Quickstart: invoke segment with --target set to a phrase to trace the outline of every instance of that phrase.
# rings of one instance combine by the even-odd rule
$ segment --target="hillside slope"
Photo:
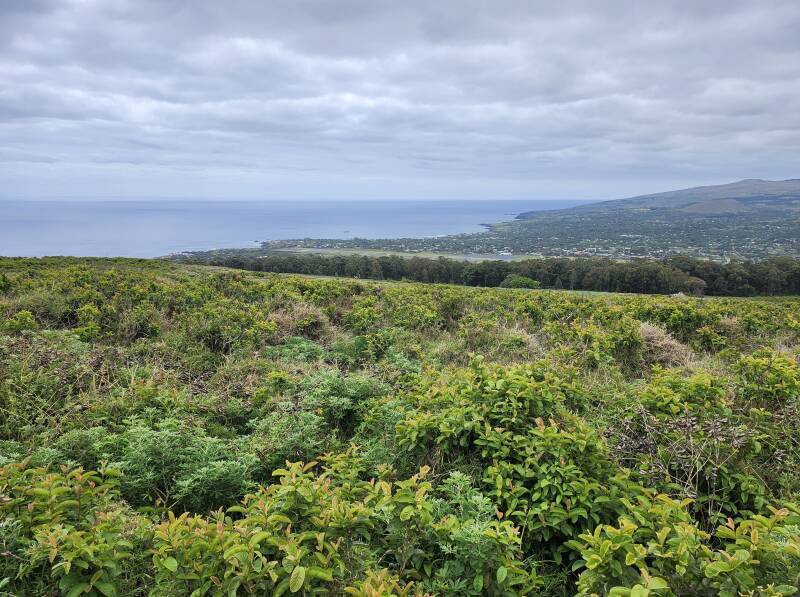
[[[784,210],[788,213],[800,210],[800,179],[792,179],[781,181],[769,181],[757,179],[747,179],[736,182],[720,185],[704,186],[600,202],[574,208],[565,211],[586,211],[597,212],[633,209],[660,210],[676,210],[688,213],[722,214],[752,212],[757,212],[765,208],[772,210]],[[526,212],[518,216],[519,219],[528,219],[538,212]]]

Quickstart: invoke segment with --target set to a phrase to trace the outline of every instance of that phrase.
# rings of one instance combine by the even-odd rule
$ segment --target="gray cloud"
[[[800,176],[800,6],[796,0],[614,1],[501,1],[256,0],[4,0],[0,5],[0,193],[4,196],[198,196],[288,198],[365,197],[606,197],[749,177],[783,178]]]

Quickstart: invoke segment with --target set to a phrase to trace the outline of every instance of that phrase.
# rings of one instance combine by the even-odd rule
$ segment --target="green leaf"
[[[289,586],[289,578],[284,578],[281,582],[277,584],[272,593],[273,597],[281,597],[285,593]]]
[[[265,539],[271,536],[273,534],[264,530],[253,535],[249,541],[249,546],[254,547],[260,543]]]
[[[576,560],[572,565],[571,569],[573,572],[581,568],[585,567],[586,563],[584,560]]]
[[[333,578],[333,571],[328,569],[324,569],[319,567],[309,567],[306,576],[310,578],[316,578],[327,582],[331,582]]]
[[[650,577],[647,584],[648,588],[653,590],[670,589],[669,585],[666,580],[660,577]]]
[[[223,560],[229,560],[234,556],[238,554],[243,552],[247,552],[248,550],[247,546],[239,544],[241,545],[236,545],[226,550],[223,554]]]
[[[85,593],[86,591],[91,589],[91,584],[83,582],[85,583],[80,583],[72,587],[70,591],[67,593],[66,597],[76,597],[82,593]]]
[[[94,587],[104,595],[107,597],[116,597],[117,593],[115,586],[111,583],[106,581],[99,581],[94,583]]]
[[[295,593],[299,591],[302,587],[305,579],[306,571],[305,567],[301,566],[296,566],[292,572],[289,585],[290,592]]]
[[[504,566],[500,566],[497,570],[496,576],[498,584],[502,584],[505,580],[507,576],[508,572],[507,568]]]
[[[484,584],[483,575],[479,573],[475,577],[473,581],[473,586],[474,590],[478,592],[482,591],[483,585]]]
[[[749,551],[744,549],[739,549],[734,552],[734,558],[740,562],[746,562],[750,559],[751,555]]]
[[[718,561],[708,564],[705,568],[704,573],[707,578],[714,578],[718,576],[722,573],[730,571],[730,566],[725,562]]]
[[[176,572],[178,567],[178,563],[176,559],[172,557],[169,557],[162,559],[161,564],[168,570],[172,572]]]

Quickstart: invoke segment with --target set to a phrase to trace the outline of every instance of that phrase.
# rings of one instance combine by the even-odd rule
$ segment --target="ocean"
[[[187,200],[107,201],[34,201],[0,200],[0,256],[44,256],[49,255],[155,257],[178,252],[219,248],[256,247],[260,241],[302,238],[379,238],[426,237],[480,231],[483,224],[510,220],[523,211],[558,209],[578,205],[587,202],[562,200],[496,201],[398,201],[388,202],[346,201],[191,201]]]

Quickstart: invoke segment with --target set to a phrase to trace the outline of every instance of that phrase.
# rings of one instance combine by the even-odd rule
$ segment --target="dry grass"
[[[276,342],[292,336],[301,336],[313,340],[328,338],[332,335],[332,328],[328,316],[320,309],[312,305],[298,303],[287,309],[283,308],[269,312],[269,319],[277,324]]]
[[[643,357],[646,365],[661,365],[666,367],[681,366],[686,366],[696,357],[690,347],[677,340],[661,327],[644,321],[640,326],[639,331],[643,340]]]

